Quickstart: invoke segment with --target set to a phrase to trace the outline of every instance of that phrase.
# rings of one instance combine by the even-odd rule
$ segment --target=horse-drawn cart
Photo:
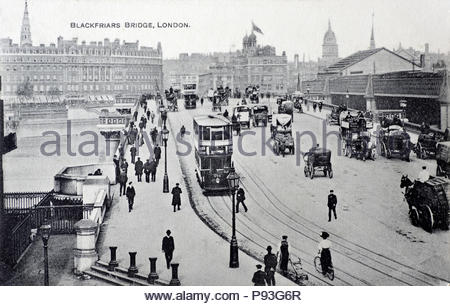
[[[304,171],[305,177],[310,177],[310,179],[313,179],[316,171],[322,171],[324,175],[329,177],[331,179],[333,175],[331,160],[331,151],[327,149],[315,148],[304,154],[304,158],[305,164]]]

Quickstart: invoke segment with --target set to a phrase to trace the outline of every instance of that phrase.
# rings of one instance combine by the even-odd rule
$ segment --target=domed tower
[[[242,45],[243,43],[243,49],[246,49],[248,46],[248,35],[246,34],[243,39]]]
[[[323,40],[322,51],[322,57],[325,61],[329,61],[332,62],[338,58],[338,47],[336,37],[334,32],[332,31],[331,26],[330,19],[328,22],[328,29],[324,36]]]
[[[248,39],[248,43],[249,47],[253,48],[256,47],[256,36],[253,32],[252,30],[252,32],[249,36]]]

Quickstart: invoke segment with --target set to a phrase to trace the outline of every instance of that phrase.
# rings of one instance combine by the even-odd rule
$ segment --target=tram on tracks
[[[227,179],[229,173],[232,166],[233,140],[232,137],[232,124],[226,117],[219,115],[201,115],[193,118],[195,156],[197,168],[196,173],[197,179],[201,187],[206,191],[223,191],[229,189]]]

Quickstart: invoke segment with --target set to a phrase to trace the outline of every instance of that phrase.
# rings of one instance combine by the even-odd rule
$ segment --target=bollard
[[[178,270],[179,264],[177,263],[171,263],[172,271],[172,278],[169,285],[172,286],[180,286],[181,284],[179,279],[178,278]]]
[[[154,284],[155,282],[155,280],[159,278],[158,274],[156,272],[156,264],[157,258],[155,257],[151,257],[149,258],[150,262],[150,272],[148,276],[147,280],[149,284]]]
[[[113,246],[111,246],[112,247],[109,247],[111,256],[110,254],[111,259],[108,266],[108,270],[110,271],[114,271],[117,266],[118,268],[118,264],[119,265],[116,259],[116,253],[117,247]]]
[[[138,268],[136,266],[136,256],[137,252],[129,252],[130,258],[130,267],[128,269],[128,276],[130,277],[134,277],[138,272]]]

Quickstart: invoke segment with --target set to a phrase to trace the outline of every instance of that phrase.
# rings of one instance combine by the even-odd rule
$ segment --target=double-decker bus
[[[193,121],[194,135],[195,156],[197,167],[197,178],[202,188],[207,191],[219,191],[228,190],[227,176],[231,168],[233,148],[232,131],[232,124],[228,119],[220,115],[202,115],[194,117]]]
[[[183,83],[182,88],[182,93],[184,100],[184,105],[186,109],[191,108],[196,108],[196,103],[198,99],[197,90],[197,83],[196,83],[190,82],[192,83]]]

